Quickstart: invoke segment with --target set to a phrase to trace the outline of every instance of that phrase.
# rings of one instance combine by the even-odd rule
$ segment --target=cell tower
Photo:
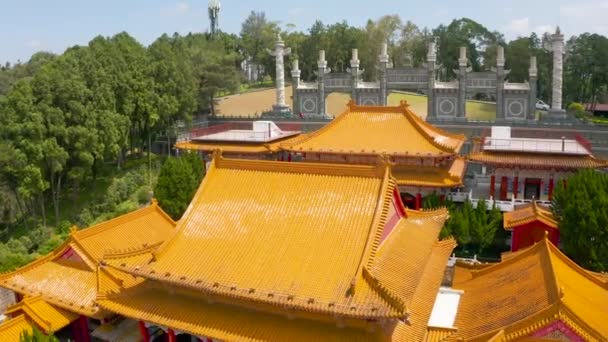
[[[210,21],[210,29],[211,33],[213,36],[217,33],[219,24],[218,22],[219,18],[220,6],[221,8],[219,0],[209,0],[208,8],[208,12]]]

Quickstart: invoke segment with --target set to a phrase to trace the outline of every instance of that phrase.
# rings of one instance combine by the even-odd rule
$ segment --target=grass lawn
[[[258,117],[261,113],[270,109],[275,102],[275,89],[268,89],[266,90],[236,95],[227,96],[219,100],[218,108],[218,116],[226,115],[237,116]],[[427,112],[427,96],[404,92],[392,92],[388,98],[388,104],[392,106],[397,105],[402,100],[406,100],[410,105],[412,110],[425,119]],[[496,106],[494,103],[475,101],[467,101],[466,107],[468,120],[491,120],[495,119]],[[342,113],[345,109],[347,104],[351,99],[350,94],[344,93],[333,93],[327,96],[327,113],[331,116],[336,116]],[[292,94],[291,86],[286,86],[286,99],[287,105],[292,106],[291,94]]]

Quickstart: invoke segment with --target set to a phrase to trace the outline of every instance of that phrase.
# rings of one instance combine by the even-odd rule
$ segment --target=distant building
[[[584,105],[586,111],[590,112],[594,115],[599,116],[608,116],[608,104],[602,104],[598,103],[594,104],[589,104],[589,103]]]

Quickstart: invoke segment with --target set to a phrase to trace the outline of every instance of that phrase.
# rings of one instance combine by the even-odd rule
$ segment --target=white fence
[[[487,208],[491,208],[495,204],[497,208],[503,212],[513,211],[517,205],[520,205],[533,202],[529,199],[517,199],[513,198],[510,200],[504,201],[492,199],[485,200]],[[447,198],[454,202],[463,203],[468,199],[471,203],[474,208],[476,208],[479,202],[485,199],[477,199],[473,198],[473,191],[471,190],[468,192],[451,192],[447,194]],[[536,202],[547,206],[551,206],[553,202],[547,201],[541,201],[537,200]]]

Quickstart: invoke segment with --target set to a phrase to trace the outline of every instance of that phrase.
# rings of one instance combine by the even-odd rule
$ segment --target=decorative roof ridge
[[[149,244],[143,244],[142,246],[125,248],[126,249],[108,250],[103,255],[101,262],[105,262],[107,260],[112,260],[141,255],[148,253],[156,249],[163,244],[164,241],[160,241],[155,243]]]
[[[191,201],[186,210],[183,214],[181,219],[176,223],[175,230],[172,236],[163,242],[156,250],[157,251],[152,252],[153,260],[155,260],[162,256],[166,250],[167,250],[173,245],[175,238],[183,228],[185,225],[183,218],[188,217],[194,206],[195,199],[199,197],[203,191],[208,181],[213,178],[217,164],[222,162],[223,158],[221,149],[214,151],[212,161],[211,159],[210,165],[198,188],[193,196]]]
[[[99,234],[105,231],[113,228],[120,224],[139,218],[152,211],[156,211],[156,205],[152,204],[116,217],[111,219],[94,225],[81,230],[78,230],[70,234],[75,238],[79,240],[85,239],[91,236]]]
[[[381,284],[379,280],[373,276],[366,266],[364,266],[362,273],[363,278],[371,288],[378,293],[383,300],[393,307],[395,307],[401,315],[406,316],[408,311],[408,307],[404,300],[403,300],[393,293],[387,288]]]
[[[550,248],[551,243],[548,236],[548,232],[545,230],[545,236],[543,240],[538,243],[541,247],[544,252],[542,256],[547,259],[549,266],[547,271],[550,273],[551,281],[546,288],[554,293],[549,293],[552,295],[552,299],[559,303],[561,302],[564,294],[563,289],[560,285],[558,277],[556,271],[555,266],[551,257],[552,252]],[[516,255],[513,259],[517,259]]]
[[[577,314],[564,303],[561,303],[559,312],[558,313],[559,319],[571,329],[577,333],[580,336],[590,341],[595,340],[600,341],[606,337],[587,324],[584,320],[580,319]]]
[[[501,269],[511,265],[513,263],[521,258],[535,253],[539,250],[542,250],[545,238],[540,242],[538,242],[524,250],[519,252],[518,254],[504,261],[499,262],[474,272],[472,272],[472,279],[474,279],[481,276],[492,272],[497,269]]]
[[[0,274],[0,282],[6,283],[7,278],[11,277],[15,275],[31,269],[36,267],[40,265],[45,262],[52,261],[57,257],[62,255],[68,248],[70,248],[71,239],[67,238],[62,244],[52,251],[45,255],[41,257],[36,259],[31,262],[16,269],[11,271],[5,272]]]
[[[89,270],[94,271],[95,267],[95,263],[97,262],[81,243],[73,234],[71,234],[70,239],[70,245],[75,252],[79,255],[85,264],[89,269]]]
[[[347,109],[344,110],[341,115],[333,119],[327,124],[323,126],[319,129],[315,131],[306,134],[302,134],[294,139],[279,145],[279,149],[282,149],[290,151],[294,151],[293,147],[297,144],[300,144],[309,140],[323,133],[328,130],[339,122],[344,120],[347,115],[351,113],[351,105],[352,99],[347,106]]]
[[[374,211],[374,218],[370,227],[367,240],[359,261],[355,275],[351,284],[351,287],[354,291],[358,279],[362,278],[365,266],[370,267],[373,263],[380,244],[382,232],[385,224],[386,224],[393,194],[396,183],[391,174],[389,167],[386,167],[382,183],[378,195],[378,199]]]
[[[29,302],[24,302],[17,310],[21,310],[28,317],[41,328],[42,328],[45,333],[49,333],[52,332],[52,322],[43,317],[31,307]],[[39,297],[41,296],[36,296],[39,300],[43,300]]]
[[[162,284],[172,285],[187,290],[195,290],[197,294],[215,298],[219,301],[225,301],[228,305],[230,297],[248,303],[257,303],[273,308],[281,307],[288,310],[293,309],[348,318],[366,319],[387,318],[400,318],[399,314],[391,312],[392,306],[387,305],[388,309],[367,304],[363,305],[341,304],[333,302],[320,301],[316,298],[302,297],[284,293],[250,288],[242,288],[232,285],[197,280],[193,283],[180,278],[179,280],[167,278],[166,274],[153,274],[147,273],[143,270],[130,267],[123,267],[109,264],[105,267]],[[114,295],[120,296],[121,292]],[[108,296],[101,295],[97,298]]]
[[[494,336],[503,329],[504,333],[503,341],[510,341],[527,336],[528,336],[534,332],[539,328],[549,323],[559,315],[560,303],[556,302],[528,316],[511,323],[505,326],[499,327],[487,332],[472,336],[468,336],[466,340],[478,340],[484,337]]]
[[[383,176],[378,174],[378,165],[341,164],[306,162],[289,162],[262,160],[222,158],[217,161],[215,165],[217,169],[230,169],[249,170],[288,173],[301,173],[336,176],[359,177],[370,177],[379,178]]]
[[[566,264],[576,271],[580,275],[596,284],[602,288],[608,290],[608,282],[604,282],[600,279],[592,274],[587,270],[572,260],[560,250],[546,237],[544,240],[547,246],[549,253],[559,259]]]
[[[431,144],[449,153],[457,154],[466,140],[466,136],[463,134],[454,134],[446,132],[434,126],[423,120],[417,115],[409,109],[409,104],[402,99],[400,107],[406,117],[419,132],[428,139]],[[423,129],[423,127],[429,129],[434,133],[441,136],[450,138],[460,140],[460,143],[453,147],[437,142],[433,136]]]
[[[173,225],[173,227],[174,229],[178,221],[176,221],[172,218],[162,209],[158,203],[158,201],[156,198],[152,198],[151,202],[151,206],[155,208],[158,213],[169,222]]]
[[[29,296],[41,296],[44,301],[52,305],[65,310],[85,315],[90,317],[96,313],[99,310],[94,302],[91,306],[86,306],[82,305],[80,306],[76,306],[72,303],[67,302],[62,299],[57,299],[51,296],[46,296],[40,292],[30,291],[27,288],[19,291]],[[2,286],[6,288],[13,289],[15,288],[9,286]],[[7,285],[6,281],[4,285]]]
[[[466,170],[466,159],[460,156],[457,156],[452,162],[449,168],[448,169],[448,174],[452,181],[458,181],[462,184],[462,179],[464,174]]]
[[[9,328],[20,323],[25,322],[31,325],[31,321],[29,321],[25,314],[19,314],[18,316],[11,318],[7,319],[0,323],[0,331],[1,331],[3,327],[4,329]]]

